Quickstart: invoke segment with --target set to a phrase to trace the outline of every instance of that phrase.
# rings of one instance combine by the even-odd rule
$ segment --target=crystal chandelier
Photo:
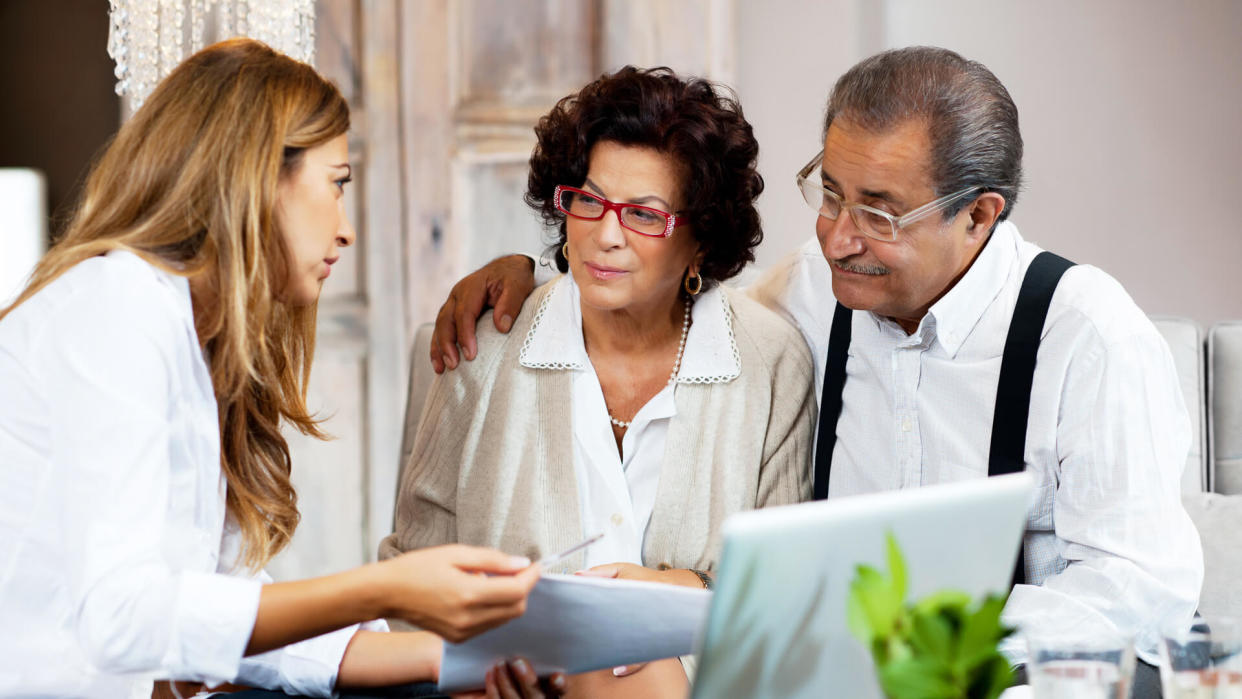
[[[155,85],[188,55],[211,43],[236,36],[243,36],[259,40],[297,60],[312,64],[314,53],[314,0],[110,0],[110,22],[108,53],[116,62],[117,94],[128,98],[132,110],[137,110]]]

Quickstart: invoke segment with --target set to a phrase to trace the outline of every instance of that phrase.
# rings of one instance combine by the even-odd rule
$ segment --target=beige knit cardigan
[[[453,542],[490,547],[536,559],[572,546],[583,538],[572,448],[571,371],[520,366],[519,351],[553,282],[538,288],[525,304],[508,335],[497,332],[488,316],[478,322],[478,357],[438,376],[430,387],[409,461],[404,470],[397,507],[395,531],[380,543],[381,560],[407,550]],[[726,383],[680,383],[675,390],[676,414],[670,422],[655,503],[641,553],[644,566],[713,570],[720,551],[722,521],[731,514],[764,506],[799,502],[811,497],[811,451],[815,410],[813,364],[804,340],[790,324],[740,293],[726,290],[741,367],[740,376]],[[581,569],[585,555],[579,552],[555,569],[565,572]]]

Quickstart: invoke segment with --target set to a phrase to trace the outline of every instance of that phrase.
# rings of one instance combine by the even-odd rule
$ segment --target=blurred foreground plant
[[[849,593],[847,618],[850,631],[872,654],[881,688],[889,699],[996,699],[1012,682],[1012,671],[1007,660],[998,650],[999,642],[1015,630],[1001,625],[1000,618],[1007,596],[990,594],[975,606],[967,593],[955,590],[942,590],[913,603],[906,603],[907,576],[904,558],[891,531],[887,537],[888,577],[869,565],[858,565]]]

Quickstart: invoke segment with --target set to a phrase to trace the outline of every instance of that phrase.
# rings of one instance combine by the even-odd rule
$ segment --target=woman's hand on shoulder
[[[457,367],[460,359],[473,360],[477,353],[476,322],[488,307],[495,308],[493,321],[497,331],[508,333],[525,300],[534,288],[533,260],[525,255],[510,255],[496,259],[457,282],[437,314],[430,350],[430,357],[436,374]]]
[[[399,618],[437,634],[452,642],[459,642],[522,615],[525,611],[527,598],[540,574],[539,568],[525,558],[510,556],[495,550],[453,544],[408,552],[374,565],[374,592],[379,595],[380,616]]]

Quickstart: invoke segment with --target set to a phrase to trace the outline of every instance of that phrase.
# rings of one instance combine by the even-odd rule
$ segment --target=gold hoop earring
[[[696,274],[692,276],[688,271],[682,286],[689,295],[694,296],[698,295],[702,291],[703,281],[701,275]],[[691,287],[691,279],[694,279],[695,283],[693,289]]]
[[[567,264],[568,262],[568,242],[566,241],[563,245],[561,249],[562,255]]]

